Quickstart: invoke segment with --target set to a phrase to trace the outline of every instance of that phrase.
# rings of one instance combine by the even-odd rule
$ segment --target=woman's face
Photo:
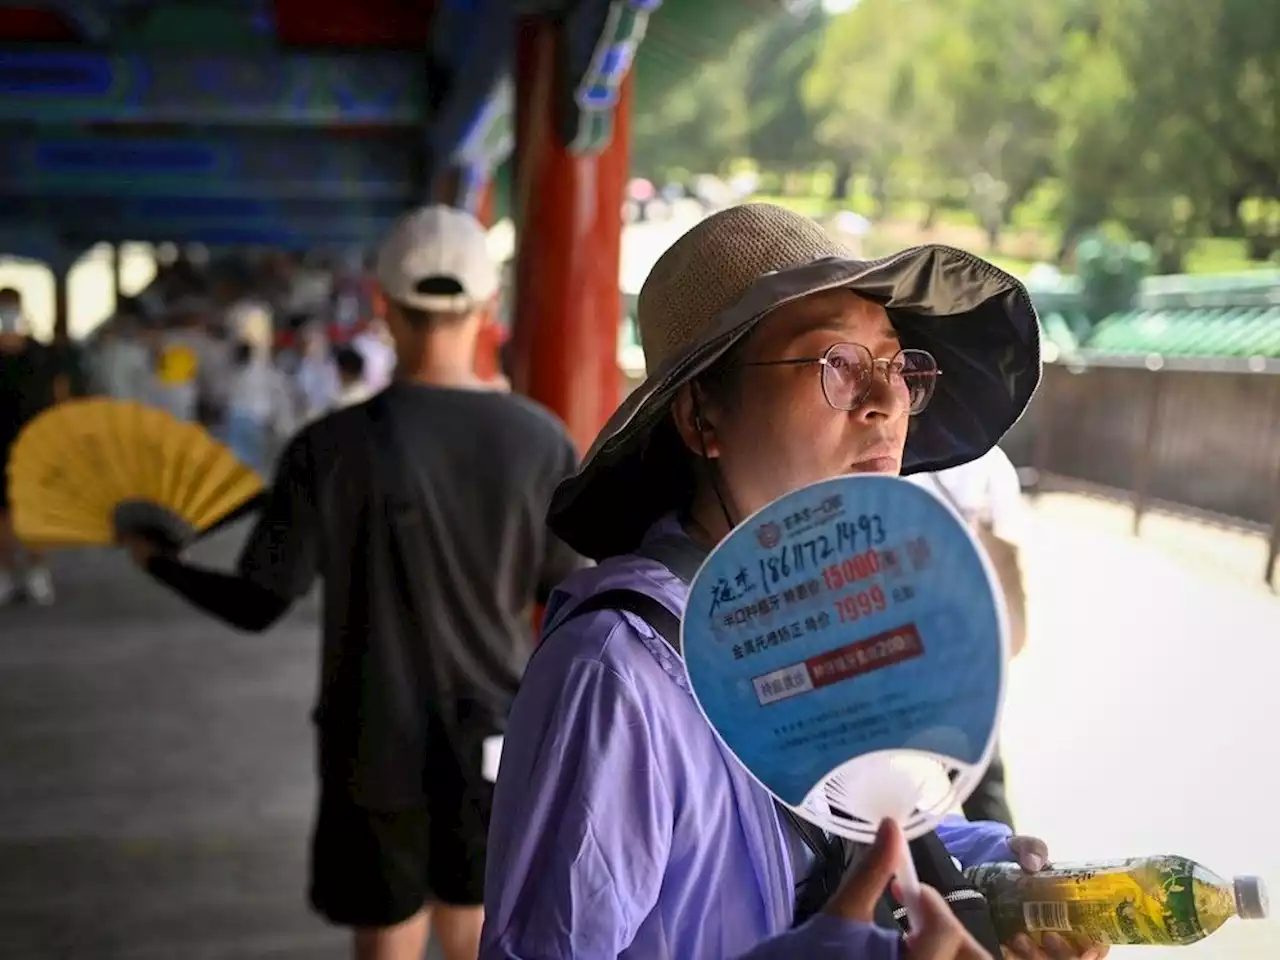
[[[909,422],[909,399],[900,380],[892,386],[882,369],[872,378],[865,399],[852,410],[835,410],[827,401],[822,385],[823,365],[817,362],[778,364],[779,360],[818,360],[836,342],[864,345],[872,358],[891,360],[901,347],[884,308],[844,289],[814,294],[778,309],[763,321],[743,348],[731,387],[720,402],[704,408],[706,454],[718,463],[722,487],[740,519],[787,493],[814,482],[852,473],[899,474]]]

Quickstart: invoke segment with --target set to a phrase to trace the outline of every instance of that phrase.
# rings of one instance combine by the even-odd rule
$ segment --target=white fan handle
[[[899,863],[896,875],[901,900],[906,911],[910,930],[914,933],[920,929],[920,911],[921,885],[908,844],[904,834],[898,857]]]

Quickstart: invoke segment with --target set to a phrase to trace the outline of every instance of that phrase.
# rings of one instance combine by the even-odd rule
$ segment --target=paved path
[[[1280,598],[1260,584],[1262,540],[1160,517],[1141,540],[1127,536],[1127,511],[1086,498],[1049,494],[1035,509],[1029,532],[1032,618],[1028,651],[1014,666],[1003,737],[1020,828],[1047,838],[1054,855],[1065,860],[1177,852],[1194,858],[1220,874],[1261,873],[1280,898],[1280,828],[1273,806],[1280,787]],[[1233,923],[1193,949],[1132,949],[1133,960],[1272,960],[1280,955],[1280,922]]]
[[[60,605],[50,610],[16,608],[0,612],[0,957],[20,960],[266,957],[293,960],[344,956],[340,939],[308,915],[304,900],[305,851],[313,789],[307,713],[315,681],[316,604],[305,604],[267,636],[241,636],[197,615],[112,554],[86,553],[59,557]],[[207,552],[225,562],[231,546],[223,541]]]
[[[242,637],[192,613],[110,553],[81,553],[59,557],[60,604],[51,610],[0,610],[0,958],[19,960],[241,960],[320,960],[343,957],[342,940],[308,914],[304,901],[305,849],[313,792],[307,712],[316,678],[316,606],[308,602],[268,636]],[[1068,498],[1048,497],[1029,524],[1034,636],[1012,679],[1005,738],[1015,803],[1026,830],[1044,835],[1060,858],[1092,858],[1172,851],[1196,857],[1222,873],[1261,871],[1280,889],[1280,828],[1266,820],[1280,787],[1275,757],[1280,741],[1280,599],[1241,576],[1207,574],[1157,543],[1133,540]],[[1134,952],[1134,960],[1271,960],[1280,954],[1280,927],[1237,924],[1196,949]],[[210,544],[212,558],[227,562],[232,543]]]

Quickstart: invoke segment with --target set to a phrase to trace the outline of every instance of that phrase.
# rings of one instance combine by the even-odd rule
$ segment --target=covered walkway
[[[308,602],[266,636],[240,636],[190,612],[113,553],[80,553],[58,558],[60,603],[52,609],[0,610],[0,957],[18,960],[150,960],[154,958],[319,960],[344,956],[344,942],[308,914],[304,901],[305,853],[313,789],[307,719],[316,673],[316,606]],[[1265,817],[1280,784],[1273,757],[1280,735],[1274,680],[1280,673],[1280,598],[1257,586],[1253,540],[1163,519],[1143,541],[1128,538],[1122,509],[1066,495],[1047,495],[1034,510],[1029,531],[1033,635],[1028,653],[1015,667],[1004,738],[1014,802],[1025,830],[1045,836],[1059,858],[1097,858],[1159,852],[1183,852],[1222,872],[1261,872],[1280,885],[1280,841]],[[1235,925],[1195,955],[1260,960],[1280,953],[1280,936],[1273,924]],[[206,561],[231,562],[237,533],[201,547]],[[1143,950],[1143,960],[1189,960],[1189,952]]]

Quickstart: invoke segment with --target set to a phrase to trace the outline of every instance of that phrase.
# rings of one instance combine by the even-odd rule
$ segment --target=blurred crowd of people
[[[361,265],[309,262],[284,254],[272,254],[255,263],[242,258],[215,261],[202,268],[183,258],[162,268],[144,294],[122,301],[118,310],[85,344],[83,361],[89,392],[146,403],[207,427],[253,468],[266,471],[285,440],[302,425],[338,407],[367,398],[390,382],[396,356],[377,310],[375,292]]]

